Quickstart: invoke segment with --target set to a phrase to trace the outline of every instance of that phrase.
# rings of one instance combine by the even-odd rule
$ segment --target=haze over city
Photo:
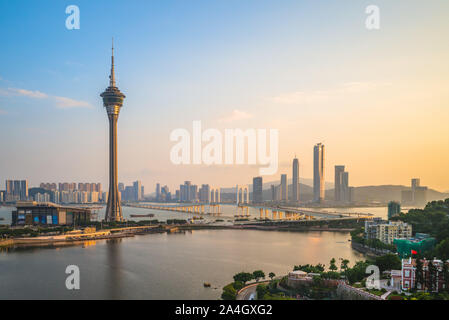
[[[35,187],[41,182],[80,181],[98,181],[107,186],[108,166],[107,122],[99,94],[104,90],[108,73],[111,36],[115,38],[117,82],[128,97],[119,121],[118,145],[119,180],[129,184],[138,178],[150,191],[157,182],[162,182],[174,189],[185,180],[227,187],[250,183],[258,173],[258,166],[177,166],[170,162],[170,132],[178,127],[192,131],[192,121],[201,120],[204,128],[215,128],[222,131],[227,128],[273,128],[279,130],[280,167],[276,175],[263,177],[265,182],[276,181],[282,173],[290,174],[291,161],[296,154],[299,159],[300,177],[310,179],[313,172],[313,146],[320,141],[326,145],[326,181],[333,182],[334,165],[344,164],[351,174],[351,186],[391,184],[409,185],[412,177],[419,177],[424,184],[440,191],[449,191],[449,150],[448,104],[449,44],[441,36],[449,27],[449,22],[444,14],[449,8],[448,1],[376,1],[382,9],[381,29],[372,33],[364,27],[366,1],[351,5],[343,3],[284,1],[282,8],[270,1],[187,2],[183,1],[130,3],[125,7],[114,2],[98,1],[78,1],[81,11],[81,28],[75,32],[64,29],[64,3],[15,1],[0,3],[0,35],[3,40],[0,55],[0,141],[0,182],[12,177],[28,179]],[[107,5],[107,12],[100,8]]]

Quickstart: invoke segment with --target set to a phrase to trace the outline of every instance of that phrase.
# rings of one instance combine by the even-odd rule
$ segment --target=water
[[[161,221],[165,221],[168,219],[187,219],[193,217],[194,214],[146,209],[138,208],[123,207],[123,214],[126,220],[127,219],[139,221],[140,220],[157,219]],[[361,207],[359,208],[327,208],[323,209],[315,208],[304,208],[308,210],[328,212],[351,213],[371,213],[376,217],[380,217],[387,220],[387,214],[388,210],[387,207]],[[234,218],[234,215],[239,215],[243,213],[233,205],[220,205],[221,215],[218,217],[214,217],[205,215],[205,221],[214,220],[218,218],[226,220]],[[4,218],[4,220],[0,222],[0,224],[11,224],[11,212],[15,207],[0,207],[0,218]],[[131,218],[129,214],[147,214],[149,213],[155,214],[154,218]],[[249,208],[250,220],[260,216],[259,209]],[[99,216],[100,218],[104,217],[105,207],[103,207],[99,212]],[[209,207],[205,205],[206,211],[208,211]]]
[[[4,250],[0,253],[0,299],[218,299],[221,294],[221,287],[232,281],[232,277],[236,272],[262,269],[267,274],[272,271],[278,275],[287,274],[295,264],[320,263],[328,264],[331,258],[345,258],[351,260],[351,265],[356,261],[363,259],[362,255],[352,250],[348,241],[350,237],[348,233],[325,232],[277,232],[238,230],[204,230],[175,234],[154,234],[116,240],[89,241],[81,245],[53,248],[55,247],[20,248]],[[65,288],[66,267],[73,264],[80,267],[81,290],[77,291],[70,291]],[[210,282],[213,288],[203,288],[203,282]]]

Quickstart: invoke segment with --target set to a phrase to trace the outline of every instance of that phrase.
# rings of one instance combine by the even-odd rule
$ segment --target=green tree
[[[388,254],[378,257],[375,258],[374,264],[379,267],[381,273],[387,270],[400,270],[402,267],[401,261],[399,257],[395,254]]]
[[[446,238],[437,245],[435,249],[438,257],[444,261],[449,259],[449,238]]]
[[[255,281],[258,282],[260,278],[261,279],[265,278],[265,273],[261,270],[258,270],[254,271],[252,275],[253,279],[257,280]]]
[[[240,273],[235,274],[233,278],[236,283],[238,281],[244,283],[242,284],[246,284],[246,282],[251,281],[253,279],[253,275],[250,273],[244,272],[240,272]]]
[[[272,281],[275,276],[276,276],[275,273],[271,272],[269,273],[269,277]]]
[[[344,259],[340,258],[341,262],[340,268],[344,273],[346,278],[346,276],[347,270],[349,266],[349,262],[351,262],[347,259]]]
[[[330,261],[330,263],[329,270],[334,271],[338,270],[338,267],[336,266],[336,262],[335,258],[332,258]]]
[[[224,300],[236,300],[237,291],[236,290],[233,286],[233,284],[231,283],[224,287],[223,290],[221,297]]]
[[[353,283],[362,281],[366,276],[366,271],[367,267],[371,264],[367,261],[358,261],[352,268],[348,268],[347,273],[346,273],[348,281],[352,284]]]
[[[258,300],[263,300],[265,295],[267,295],[269,292],[268,287],[264,284],[259,284],[256,289],[257,297]]]
[[[244,284],[242,282],[238,281],[237,281],[233,283],[233,286],[236,291],[238,291],[244,287]]]

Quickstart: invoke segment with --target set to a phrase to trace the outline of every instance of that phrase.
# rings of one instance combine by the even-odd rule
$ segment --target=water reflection
[[[0,299],[41,299],[218,299],[222,291],[204,288],[204,282],[212,283],[213,288],[220,288],[232,281],[233,274],[244,271],[264,270],[266,274],[273,272],[279,276],[290,272],[294,265],[323,263],[328,264],[331,258],[343,258],[351,260],[351,265],[364,257],[352,250],[348,241],[350,233],[316,232],[289,232],[241,230],[201,230],[196,232],[187,231],[171,234],[157,234],[137,236],[132,238],[101,240],[94,242],[81,241],[77,244],[25,248],[17,247],[5,250],[0,255]],[[81,288],[79,292],[68,291],[64,286],[66,275],[64,271],[68,264],[79,265],[81,272]]]
[[[121,248],[120,244],[122,241],[122,239],[112,239],[106,241],[106,255],[108,270],[107,280],[108,282],[108,290],[106,290],[108,297],[107,299],[120,299],[120,295],[122,290],[122,280],[120,275],[122,266],[121,252]]]

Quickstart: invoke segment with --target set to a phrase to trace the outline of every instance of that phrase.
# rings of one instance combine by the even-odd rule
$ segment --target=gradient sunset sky
[[[170,163],[169,152],[174,143],[169,141],[170,132],[178,127],[192,130],[192,121],[201,119],[203,128],[275,128],[280,132],[280,167],[277,175],[264,177],[264,181],[279,180],[280,173],[287,173],[291,179],[291,163],[295,153],[300,160],[300,177],[311,178],[313,170],[313,145],[322,141],[326,147],[326,181],[333,182],[334,165],[346,165],[352,186],[391,184],[409,185],[411,178],[421,178],[421,183],[441,191],[449,191],[449,0],[345,1],[256,0],[108,1],[12,1],[0,0],[0,189],[4,188],[4,179],[29,179],[32,187],[44,182],[102,182],[106,190],[108,170],[108,121],[99,94],[108,86],[111,39],[114,36],[117,85],[127,96],[119,118],[119,180],[127,184],[140,178],[148,192],[152,192],[156,182],[169,185],[172,190],[185,180],[225,187],[252,183],[252,177],[259,175],[255,166],[176,166]],[[65,8],[72,4],[79,6],[81,15],[81,30],[67,30]],[[379,5],[381,21],[380,30],[365,29],[366,9],[368,5]]]

